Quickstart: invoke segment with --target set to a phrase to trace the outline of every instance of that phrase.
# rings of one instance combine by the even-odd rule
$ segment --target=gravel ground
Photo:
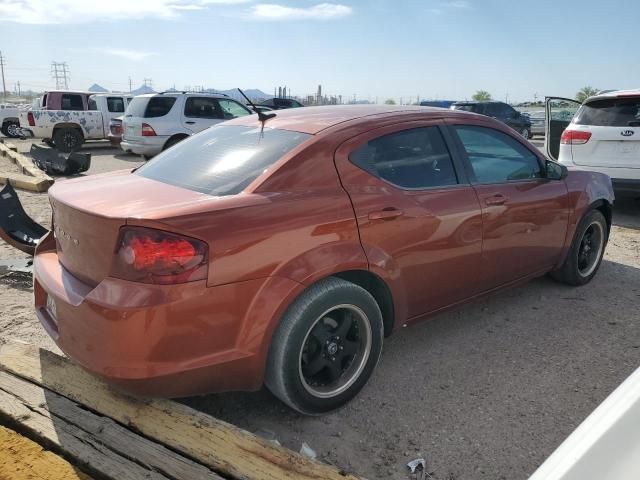
[[[640,365],[640,200],[622,199],[616,203],[614,227],[604,261],[596,278],[584,288],[570,288],[543,277],[523,286],[494,295],[406,329],[386,340],[383,357],[369,384],[353,402],[338,411],[322,417],[306,418],[289,411],[265,390],[255,393],[234,393],[187,399],[186,403],[246,429],[272,433],[284,445],[298,451],[302,442],[308,443],[323,460],[373,479],[405,479],[405,462],[426,455],[434,479],[522,479],[528,477],[559,444],[619,383]],[[14,275],[0,279],[0,339],[17,338],[58,350],[37,323],[32,311],[30,279]],[[89,149],[93,153],[91,173],[134,167],[140,159],[97,144]],[[29,215],[46,225],[50,216],[46,195],[18,192]],[[19,257],[21,253],[0,242],[0,258]],[[18,142],[21,151],[28,150],[28,142]]]

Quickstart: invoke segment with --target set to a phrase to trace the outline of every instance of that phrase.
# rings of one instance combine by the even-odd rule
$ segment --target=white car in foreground
[[[602,403],[558,448],[528,480],[637,480],[640,476],[640,367]]]
[[[607,91],[589,98],[582,104],[570,99],[551,97],[546,98],[546,148],[549,156],[570,168],[595,171],[610,175],[616,193],[640,193],[640,90]]]

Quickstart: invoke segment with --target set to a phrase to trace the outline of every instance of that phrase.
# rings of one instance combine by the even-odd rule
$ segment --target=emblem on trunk
[[[55,235],[59,238],[63,238],[73,243],[73,245],[79,245],[79,240],[71,236],[68,232],[64,231],[63,229],[56,225],[54,229]]]
[[[635,132],[632,130],[623,130],[625,131],[621,131],[621,135],[626,137],[634,135]]]

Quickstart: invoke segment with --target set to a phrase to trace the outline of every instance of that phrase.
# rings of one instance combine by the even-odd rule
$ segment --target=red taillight
[[[561,144],[578,145],[584,144],[588,142],[592,135],[591,132],[576,130],[565,129],[561,136]]]
[[[116,135],[122,135],[122,125],[120,124],[112,124],[110,127],[111,134]]]
[[[207,279],[207,265],[208,249],[206,243],[196,239],[158,230],[141,227],[122,227],[120,238],[111,275],[114,277],[137,282],[159,284],[175,284]]]
[[[156,136],[156,132],[154,130],[151,126],[145,123],[142,123],[142,136]]]
[[[34,116],[32,112],[28,112],[27,115],[28,122],[29,126],[35,126],[35,121]]]

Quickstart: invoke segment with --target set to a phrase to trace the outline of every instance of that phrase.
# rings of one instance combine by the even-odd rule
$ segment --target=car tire
[[[532,137],[530,129],[523,127],[520,131],[521,136],[526,139],[530,139]]]
[[[182,137],[173,137],[168,140],[163,147],[163,151],[166,150],[171,147],[188,137],[184,136]]]
[[[375,368],[381,355],[384,334],[382,315],[378,304],[371,294],[360,286],[331,276],[307,288],[287,309],[273,337],[268,357],[265,379],[266,385],[273,394],[296,411],[309,415],[318,415],[336,409],[351,400],[364,386]]]
[[[53,143],[58,150],[65,153],[70,153],[79,149],[82,145],[84,141],[84,138],[80,130],[76,128],[60,128],[53,133]]]
[[[17,122],[11,121],[3,124],[1,129],[0,130],[3,134],[4,135],[9,138],[19,138],[20,136],[18,132],[19,127],[19,123]]]
[[[551,277],[560,282],[575,286],[584,285],[591,281],[597,272],[602,261],[608,238],[608,226],[604,216],[599,210],[591,210],[583,217],[578,226],[571,246],[563,265],[556,271],[551,272]]]

